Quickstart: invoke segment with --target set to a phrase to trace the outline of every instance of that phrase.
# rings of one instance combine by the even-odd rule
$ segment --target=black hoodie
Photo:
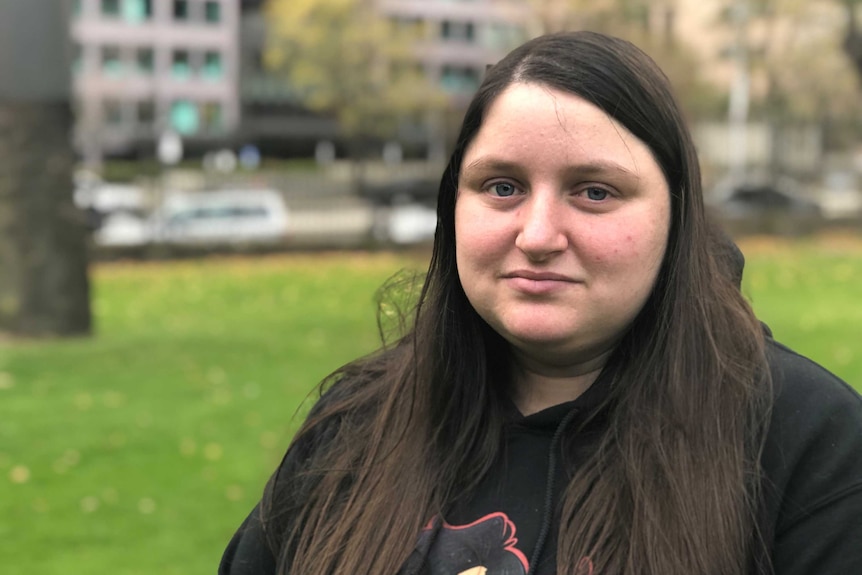
[[[820,366],[774,341],[768,333],[767,350],[775,388],[774,406],[762,456],[764,502],[759,524],[776,575],[862,575],[862,399],[852,388]],[[417,547],[401,571],[402,575],[551,575],[556,573],[556,541],[562,492],[571,474],[603,431],[601,417],[574,439],[559,432],[578,427],[578,419],[591,411],[607,394],[607,381],[602,376],[578,399],[523,417],[513,406],[505,429],[503,453],[469,501],[429,524],[417,537]],[[265,541],[256,507],[231,540],[219,565],[219,575],[270,575],[276,572],[273,556]],[[287,454],[278,474],[294,474],[304,446],[295,445]],[[742,269],[742,255],[734,248],[727,253],[729,268]],[[583,560],[580,573],[595,575],[587,558]],[[563,450],[568,454],[566,466],[561,465]]]

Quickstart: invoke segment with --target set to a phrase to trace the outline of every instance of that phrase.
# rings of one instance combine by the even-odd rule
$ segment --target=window
[[[207,102],[202,105],[201,110],[201,123],[204,129],[208,132],[220,132],[223,128],[223,122],[222,105],[217,102]]]
[[[478,88],[480,75],[477,70],[469,67],[449,66],[443,66],[441,77],[441,84],[446,91],[453,93],[466,93],[474,91]]]
[[[223,75],[223,68],[221,54],[216,51],[207,51],[204,55],[203,77],[210,79],[220,79]]]
[[[120,16],[120,0],[101,0],[101,14],[104,16],[115,18]]]
[[[174,78],[185,79],[191,76],[190,56],[188,50],[174,50],[172,60],[171,74]]]
[[[82,0],[75,0],[73,1],[72,10],[72,15],[75,17],[79,17],[82,13]]]
[[[72,46],[72,71],[73,75],[78,75],[82,74],[84,65],[83,48],[81,44],[75,42]]]
[[[154,52],[152,48],[138,48],[136,51],[136,69],[139,74],[148,75],[152,75],[154,72]]]
[[[445,39],[456,40],[471,42],[475,40],[475,25],[471,22],[457,22],[445,20],[441,24],[441,37]]]
[[[122,9],[122,17],[126,22],[135,23],[144,22],[152,17],[152,0],[123,0]]]
[[[139,126],[147,128],[153,127],[155,120],[155,103],[151,100],[142,100],[137,103],[137,122]]]
[[[187,0],[174,0],[173,5],[173,14],[174,20],[179,21],[189,21],[189,4]]]
[[[103,116],[104,124],[108,126],[113,126],[115,127],[121,125],[123,121],[122,107],[119,101],[115,100],[105,100],[103,103]]]
[[[101,66],[102,74],[106,76],[115,77],[121,76],[123,73],[123,65],[121,53],[119,47],[113,46],[103,46],[101,49]]]
[[[215,24],[221,22],[221,3],[216,0],[207,0],[205,3],[205,22]]]
[[[200,121],[198,108],[195,103],[187,100],[178,100],[173,103],[170,110],[170,126],[182,135],[191,135],[197,133],[200,128]]]

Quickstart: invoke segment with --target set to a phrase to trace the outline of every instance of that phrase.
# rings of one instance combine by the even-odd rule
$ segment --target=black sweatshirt
[[[820,366],[769,339],[768,350],[776,396],[763,456],[765,502],[760,527],[766,539],[776,575],[862,575],[862,398],[845,383]],[[555,433],[567,417],[573,425],[601,399],[606,390],[601,378],[578,399],[525,417],[514,411],[505,430],[504,452],[470,501],[417,534],[417,546],[401,573],[405,574],[458,575],[462,573],[496,575],[553,575],[556,567],[556,540],[560,497],[571,471],[559,463],[564,447],[570,455],[593,445],[589,431],[577,439],[582,445],[562,445]],[[256,507],[230,541],[219,568],[219,575],[267,575],[276,573],[274,557],[265,542]],[[297,462],[289,451],[279,473],[294,473]]]

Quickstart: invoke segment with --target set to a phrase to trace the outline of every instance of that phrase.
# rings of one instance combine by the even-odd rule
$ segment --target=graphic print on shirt
[[[444,522],[437,532],[427,558],[428,575],[525,575],[528,571],[528,559],[517,547],[516,526],[505,513],[497,512],[466,525],[451,525]],[[432,529],[426,529],[420,536],[419,546],[422,547],[429,542],[423,540],[434,536]]]

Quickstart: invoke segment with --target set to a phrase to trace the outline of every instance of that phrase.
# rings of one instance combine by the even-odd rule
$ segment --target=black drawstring
[[[528,575],[534,572],[543,551],[550,529],[554,508],[554,490],[557,460],[557,452],[560,439],[566,427],[576,413],[577,409],[572,409],[560,422],[551,440],[546,481],[546,488],[542,522],[538,538],[528,565]]]

